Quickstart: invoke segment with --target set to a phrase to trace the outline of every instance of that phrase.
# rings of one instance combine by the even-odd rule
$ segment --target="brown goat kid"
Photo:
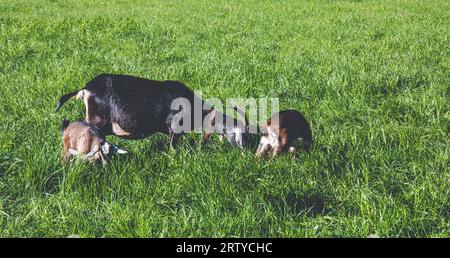
[[[294,153],[296,150],[292,143],[298,139],[302,138],[305,146],[305,150],[309,151],[313,144],[312,133],[308,122],[300,112],[293,110],[285,110],[273,115],[262,127],[268,131],[262,135],[256,154],[257,157],[264,156],[267,152],[272,151],[272,158],[283,152],[287,152]]]
[[[103,167],[107,162],[107,155],[113,153],[124,154],[128,152],[120,149],[113,144],[109,144],[99,132],[97,128],[90,124],[83,121],[71,122],[69,120],[65,119],[62,124],[61,130],[63,141],[63,162],[65,163],[69,160],[71,156],[80,155],[82,159],[87,160],[91,162],[102,163]]]

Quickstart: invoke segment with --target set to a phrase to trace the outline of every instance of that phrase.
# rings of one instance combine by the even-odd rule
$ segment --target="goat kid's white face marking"
[[[278,134],[270,127],[267,128],[267,129],[269,137],[272,138],[272,141],[278,141]]]
[[[260,142],[260,144],[258,145],[263,146],[269,144],[270,144],[270,138],[267,136],[262,136]]]
[[[101,146],[101,150],[103,154],[108,155],[110,153],[111,145],[107,142],[106,142]]]
[[[269,149],[274,149],[278,147],[279,146],[279,142],[278,137],[272,137],[276,134],[273,133],[273,130],[270,130],[270,126],[268,129],[268,135],[265,135],[261,137],[260,143],[258,147],[257,154],[259,155],[263,155],[265,152],[271,150]]]
[[[260,145],[271,145],[273,147],[278,145],[279,144],[278,137],[274,137],[273,131],[269,130],[271,129],[269,127],[268,132],[270,134],[262,136],[260,141]]]

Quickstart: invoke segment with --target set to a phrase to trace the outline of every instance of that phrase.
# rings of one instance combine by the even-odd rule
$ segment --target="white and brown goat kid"
[[[83,121],[79,121],[70,123],[69,120],[65,119],[62,124],[61,130],[63,141],[63,163],[67,162],[72,156],[79,156],[83,159],[87,160],[91,162],[102,163],[103,167],[107,162],[107,156],[114,153],[123,154],[128,153],[115,145],[108,143],[95,126]]]
[[[256,154],[257,157],[262,157],[270,151],[272,152],[272,158],[283,152],[288,152],[293,153],[297,151],[293,144],[298,139],[302,138],[304,143],[305,149],[307,152],[311,149],[313,142],[312,133],[309,124],[305,118],[300,112],[293,110],[283,110],[273,115],[265,124],[260,127],[265,131],[262,135]]]

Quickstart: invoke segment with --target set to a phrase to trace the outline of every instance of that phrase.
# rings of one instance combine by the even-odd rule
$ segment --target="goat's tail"
[[[59,100],[57,104],[56,108],[54,112],[57,112],[65,102],[74,97],[78,94],[80,90],[79,90],[72,92],[62,96]]]

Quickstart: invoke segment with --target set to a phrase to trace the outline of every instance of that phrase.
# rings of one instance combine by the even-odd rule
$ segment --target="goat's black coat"
[[[193,121],[194,99],[203,105],[203,101],[190,89],[180,82],[176,81],[158,81],[124,75],[102,74],[89,81],[84,88],[74,92],[65,95],[60,98],[56,110],[60,108],[64,102],[75,96],[82,90],[84,90],[90,94],[87,100],[88,108],[87,112],[88,122],[97,127],[103,135],[109,135],[114,134],[112,127],[113,122],[117,124],[128,133],[124,138],[133,139],[142,139],[156,132],[161,132],[173,135],[170,125],[173,116],[180,110],[171,110],[172,101],[178,98],[184,98],[190,101]],[[192,129],[197,128],[200,124],[192,125]],[[201,117],[205,117],[205,112],[202,112]]]

